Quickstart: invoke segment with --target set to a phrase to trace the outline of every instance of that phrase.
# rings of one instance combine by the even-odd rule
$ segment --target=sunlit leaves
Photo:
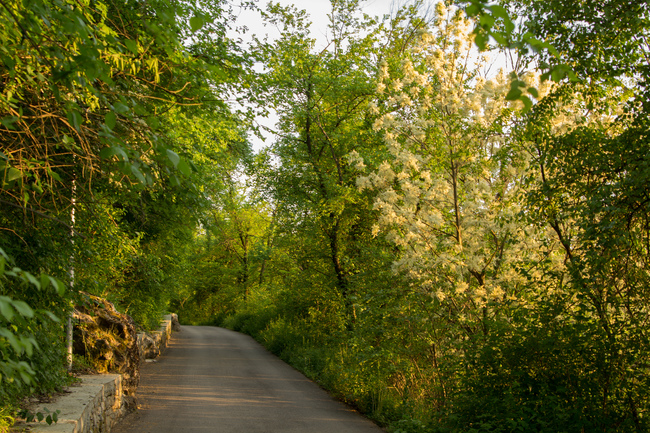
[[[132,54],[137,55],[139,50],[138,49],[138,45],[136,41],[128,39],[126,39],[125,41],[124,39],[124,44],[127,48]]]
[[[180,158],[178,154],[170,149],[167,149],[166,152],[167,156],[172,163],[174,167],[178,167],[180,160]]]
[[[461,0],[456,3],[465,7],[465,11],[469,17],[477,18],[474,30],[474,42],[480,51],[487,51],[490,47],[491,38],[495,41],[498,46],[505,49],[518,50],[521,55],[526,55],[530,50],[547,58],[561,59],[558,51],[551,43],[539,39],[531,32],[516,33],[514,24],[509,11],[503,6],[499,4],[490,4],[485,0]],[[551,79],[554,83],[559,83],[566,79],[573,82],[579,80],[571,67],[564,63],[555,60],[548,65],[541,77],[542,82]],[[511,88],[505,99],[512,101],[519,100],[523,105],[525,113],[533,107],[533,101],[522,88],[526,85],[519,80],[515,74],[511,83]],[[536,90],[533,86],[529,92],[533,97]]]
[[[112,13],[120,16],[108,18],[109,6],[100,2],[92,6],[83,4],[73,8],[55,1],[39,0],[23,9],[21,0],[15,0],[4,6],[13,10],[13,14],[3,14],[0,38],[3,63],[8,73],[2,77],[4,90],[0,95],[0,120],[6,129],[24,132],[4,137],[12,139],[10,159],[18,149],[28,149],[32,159],[61,158],[55,150],[58,140],[45,136],[33,146],[34,135],[23,133],[35,124],[25,120],[24,115],[33,118],[44,130],[59,131],[53,135],[69,137],[74,143],[66,143],[89,174],[97,170],[101,149],[107,145],[124,147],[131,160],[138,160],[140,165],[127,172],[135,182],[143,182],[153,160],[145,152],[160,137],[153,132],[159,125],[159,118],[151,113],[153,104],[169,106],[190,98],[195,105],[201,97],[192,93],[197,90],[190,83],[196,81],[193,74],[207,78],[213,73],[218,80],[226,79],[223,69],[213,68],[211,55],[187,56],[188,47],[181,45],[180,36],[192,31],[198,39],[196,43],[210,50],[204,35],[224,25],[214,21],[222,9],[194,13],[189,23],[175,18],[176,12],[187,14],[174,6],[155,5],[145,7],[157,11],[144,20],[144,9],[133,9],[121,4],[112,5]],[[186,76],[178,82],[163,76],[176,67],[175,77]],[[25,174],[29,170],[13,160],[12,165]],[[119,27],[127,22],[132,23],[127,29]],[[48,146],[52,148],[48,153],[41,151]],[[155,29],[153,36],[147,29]]]
[[[172,133],[166,124],[171,110],[204,111],[213,119],[230,118],[230,131],[240,132],[238,121],[221,99],[227,83],[248,60],[224,34],[229,25],[224,3],[219,0],[200,3],[144,3],[135,7],[127,2],[63,2],[56,0],[4,1],[0,18],[0,145],[0,198],[2,210],[0,240],[20,261],[21,267],[3,261],[2,302],[0,347],[2,351],[0,401],[8,401],[5,392],[27,382],[39,392],[53,392],[49,379],[62,380],[60,345],[49,344],[60,339],[61,326],[45,325],[58,316],[64,317],[69,304],[58,298],[69,288],[51,275],[36,271],[44,268],[67,281],[71,264],[75,262],[74,289],[116,293],[129,271],[139,271],[123,298],[133,300],[131,311],[145,322],[154,321],[175,284],[160,285],[165,275],[160,264],[165,260],[165,273],[171,274],[173,254],[154,247],[164,231],[171,238],[191,229],[203,199],[192,183],[200,176],[193,160],[192,122],[177,124]],[[50,339],[37,353],[33,346],[21,346],[21,337],[31,338],[28,330],[42,326],[35,338],[40,342]],[[229,141],[231,135],[209,125],[204,133],[212,140]],[[138,208],[123,222],[121,210]],[[146,237],[154,246],[146,249],[140,242]],[[146,211],[139,206],[156,202]],[[38,376],[30,366],[38,366]],[[4,327],[5,318],[12,325]],[[30,317],[28,305],[34,308]]]
[[[195,32],[199,30],[204,24],[204,20],[202,16],[195,16],[190,19],[190,25],[192,32]]]
[[[177,167],[182,174],[189,177],[191,174],[191,168],[190,166],[185,159],[180,159],[177,165]]]
[[[23,356],[30,357],[34,356],[39,347],[30,327],[29,322],[37,317],[48,317],[55,322],[59,320],[56,316],[48,312],[35,311],[25,302],[0,294],[0,347],[4,348],[9,347],[14,351],[14,357],[5,352],[0,360],[0,385],[15,381],[25,384],[33,384],[36,373],[27,362],[18,359]],[[31,286],[45,296],[55,296],[63,294],[64,287],[62,283],[49,275],[43,274],[37,277],[15,266],[10,269],[7,265],[13,264],[13,260],[0,247],[0,284],[6,284],[8,280],[21,281],[25,288]],[[50,286],[55,289],[53,294],[48,288]]]
[[[525,17],[524,25],[529,34],[534,35],[535,41],[542,41],[555,47],[553,51],[538,50],[542,66],[552,71],[559,67],[558,73],[548,76],[554,80],[561,78],[565,71],[568,64],[580,79],[598,79],[614,84],[625,77],[630,78],[642,72],[646,65],[647,48],[642,41],[647,33],[650,2],[645,0],[632,2],[616,0],[607,0],[596,2],[575,2],[563,0],[551,0],[546,2],[524,1],[515,2],[518,13]]]

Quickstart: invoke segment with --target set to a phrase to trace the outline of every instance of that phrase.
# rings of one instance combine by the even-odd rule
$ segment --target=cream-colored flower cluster
[[[516,265],[545,253],[541,246],[546,234],[524,225],[518,216],[521,210],[519,199],[521,180],[529,168],[527,155],[506,151],[513,105],[504,98],[510,87],[507,75],[503,71],[489,81],[480,75],[485,59],[472,50],[471,22],[460,11],[438,3],[434,29],[421,35],[419,43],[397,73],[391,73],[387,63],[381,63],[377,89],[386,102],[383,107],[371,106],[372,113],[386,112],[373,124],[374,130],[383,132],[385,143],[392,157],[375,171],[368,172],[361,156],[353,151],[348,161],[365,174],[357,179],[358,189],[376,191],[375,208],[380,215],[372,235],[382,234],[402,250],[400,258],[393,264],[394,270],[409,276],[419,288],[454,311],[458,319],[470,321],[481,316],[486,310],[505,302],[525,303],[527,298],[520,293],[521,274],[514,269]],[[535,76],[531,75],[524,78],[534,84]]]

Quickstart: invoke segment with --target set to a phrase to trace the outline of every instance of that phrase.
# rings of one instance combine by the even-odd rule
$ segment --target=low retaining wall
[[[171,315],[165,315],[158,331],[154,331],[150,333],[138,333],[138,338],[137,342],[139,349],[141,360],[154,359],[159,356],[166,347],[171,336],[172,330],[172,316],[176,316],[175,314]],[[178,321],[177,317],[174,320]]]
[[[111,429],[126,413],[126,408],[123,401],[122,384],[122,376],[118,374],[102,374],[98,375],[80,375],[81,383],[70,387],[67,393],[57,398],[51,403],[37,407],[34,412],[42,411],[45,406],[51,411],[60,410],[59,421],[48,426],[45,422],[16,425],[17,428],[28,426],[31,433],[109,433]],[[172,329],[178,322],[177,316],[173,314],[164,316],[160,329],[150,334],[138,334],[138,343],[141,359],[152,359],[160,355],[166,347],[171,337]]]
[[[123,405],[122,382],[122,377],[118,374],[102,374],[100,375],[85,375],[80,377],[83,382],[69,388],[70,393],[62,396],[46,406],[51,411],[60,410],[58,422],[48,426],[45,422],[28,423],[31,433],[91,433],[108,432],[125,414],[126,410]],[[42,407],[36,410],[42,411]]]

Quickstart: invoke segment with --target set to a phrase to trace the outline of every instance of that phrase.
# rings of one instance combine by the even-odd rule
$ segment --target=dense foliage
[[[0,398],[3,414],[25,394],[51,392],[67,382],[65,329],[67,317],[81,290],[103,296],[134,317],[143,328],[156,327],[169,302],[182,291],[181,278],[187,271],[194,234],[209,199],[206,189],[220,190],[224,186],[205,169],[206,158],[211,158],[210,171],[218,167],[226,171],[249,152],[244,142],[243,122],[223,102],[247,60],[226,36],[229,14],[223,2],[184,3],[119,1],[8,0],[0,3],[0,228]]]
[[[648,337],[650,225],[647,38],[650,27],[648,2],[530,0],[413,2],[381,20],[363,14],[360,0],[333,0],[326,48],[310,37],[308,15],[296,8],[270,3],[260,15],[281,32],[275,40],[255,38],[247,48],[228,40],[226,2],[145,3],[42,0],[5,2],[0,24],[2,165],[0,253],[5,274],[0,291],[0,399],[50,390],[64,382],[63,320],[78,289],[107,297],[145,326],[154,326],[162,310],[175,309],[184,323],[220,325],[248,333],[339,396],[394,432],[643,432],[649,429]],[[248,117],[225,102],[230,96],[260,114],[272,109],[279,115],[270,145],[253,155],[246,138]]]

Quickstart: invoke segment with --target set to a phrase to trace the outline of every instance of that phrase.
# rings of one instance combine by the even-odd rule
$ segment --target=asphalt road
[[[180,433],[191,432],[238,433],[273,433],[277,432],[316,433],[381,433],[381,429],[346,406],[334,400],[314,383],[267,351],[250,337],[221,328],[183,326],[181,333],[174,333],[170,346],[155,363],[148,363],[143,366],[138,394],[139,410],[112,429],[112,433]]]

